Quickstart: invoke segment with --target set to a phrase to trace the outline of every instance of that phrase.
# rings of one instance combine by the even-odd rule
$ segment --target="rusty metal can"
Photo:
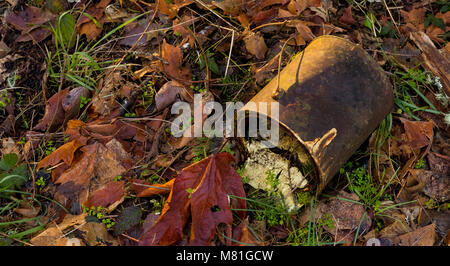
[[[377,62],[359,46],[345,39],[333,36],[322,36],[314,40],[298,55],[248,103],[238,112],[246,112],[242,117],[247,117],[258,114],[271,118],[271,108],[260,109],[258,104],[250,104],[263,102],[279,104],[279,115],[277,120],[282,130],[288,131],[301,148],[306,151],[314,169],[317,186],[316,190],[320,192],[345,163],[363,143],[389,113],[392,109],[394,104],[392,87],[387,77]]]

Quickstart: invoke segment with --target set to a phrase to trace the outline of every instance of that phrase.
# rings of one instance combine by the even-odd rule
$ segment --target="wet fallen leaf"
[[[189,245],[208,245],[212,238],[217,227],[221,222],[230,227],[233,220],[231,211],[229,194],[244,198],[245,194],[242,185],[242,181],[239,175],[230,165],[233,160],[232,156],[228,153],[219,153],[218,155],[212,156],[183,169],[179,176],[175,179],[172,190],[164,207],[161,215],[155,225],[144,234],[140,239],[139,245],[170,245],[182,240],[184,228],[188,221],[189,217],[192,217],[192,222]],[[232,208],[245,209],[246,204],[244,200],[231,199]],[[239,212],[240,217],[243,219],[244,212]]]

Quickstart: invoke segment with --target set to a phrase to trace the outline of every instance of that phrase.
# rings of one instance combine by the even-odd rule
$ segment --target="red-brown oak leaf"
[[[161,215],[154,226],[141,236],[139,245],[169,245],[174,244],[182,240],[184,228],[191,216],[192,218],[191,229],[189,245],[208,245],[213,238],[217,225],[224,223],[231,228],[233,219],[230,205],[237,209],[246,209],[246,202],[242,199],[245,195],[240,175],[236,172],[230,164],[235,159],[228,153],[220,153],[184,168],[180,174],[175,180],[168,200],[164,207]],[[239,211],[238,215],[243,219],[245,215],[245,211]],[[238,196],[230,200],[230,195]]]

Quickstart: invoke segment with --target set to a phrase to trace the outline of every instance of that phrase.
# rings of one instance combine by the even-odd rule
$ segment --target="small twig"
[[[6,234],[2,232],[0,232],[0,236],[1,235],[5,237],[13,240],[28,246],[35,246],[31,244],[15,238],[12,238]]]
[[[233,50],[234,38],[234,29],[232,32],[232,37],[230,47],[227,63],[225,72],[224,77],[227,77],[229,65],[230,65],[231,58],[232,48]]]

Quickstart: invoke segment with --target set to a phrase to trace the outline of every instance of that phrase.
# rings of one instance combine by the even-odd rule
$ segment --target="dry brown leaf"
[[[422,227],[412,232],[407,233],[402,235],[398,237],[399,241],[399,245],[404,246],[433,246],[435,241],[435,232],[436,226],[434,223],[429,225],[428,226]]]
[[[267,49],[268,49],[264,41],[264,38],[258,33],[256,33],[248,31],[245,35],[244,40],[247,51],[258,59],[264,59]]]
[[[36,246],[52,246],[56,245],[58,240],[65,237],[63,231],[71,227],[75,226],[79,226],[85,223],[85,217],[88,215],[84,213],[77,216],[67,215],[61,223],[57,226],[52,226],[48,228],[44,231],[30,240],[30,243]],[[61,244],[61,242],[58,243]]]
[[[405,133],[407,137],[408,143],[412,150],[416,150],[428,146],[432,143],[434,134],[433,129],[433,122],[411,121],[407,120],[403,118],[399,118],[405,129]]]
[[[100,34],[102,32],[103,24],[109,21],[104,14],[106,7],[110,4],[111,0],[102,0],[95,5],[90,5],[85,12],[95,19],[97,23],[93,22],[90,17],[83,15],[77,22],[78,33],[81,35],[85,34],[88,40],[89,41],[97,38]]]
[[[67,215],[61,223],[57,225],[52,225],[41,233],[30,240],[30,243],[36,246],[83,246],[88,245],[93,246],[118,245],[118,243],[106,230],[105,223],[86,222],[87,213],[84,213],[76,216]],[[70,238],[64,233],[69,232],[74,232],[79,231],[82,236],[75,238]]]
[[[71,165],[74,157],[75,151],[82,146],[86,145],[87,141],[87,138],[83,137],[78,138],[80,139],[76,139],[65,144],[60,147],[47,156],[38,163],[37,168],[38,169],[50,166],[54,166],[60,162],[60,161],[64,161],[67,165]]]
[[[2,141],[2,147],[0,150],[0,154],[6,154],[13,153],[18,155],[20,161],[21,154],[21,150],[20,148],[12,138],[3,138]]]
[[[162,58],[167,62],[163,62],[163,68],[166,73],[170,77],[178,80],[182,82],[190,81],[192,79],[192,75],[190,67],[188,66],[183,67],[182,65],[183,55],[180,47],[173,46],[167,43],[165,39],[164,39],[162,47]]]
[[[14,211],[15,212],[21,215],[26,218],[32,218],[37,216],[40,211],[40,207],[26,206],[24,207],[26,208],[15,208]]]
[[[425,21],[426,9],[424,8],[418,8],[416,9],[412,9],[412,10],[408,12],[404,10],[400,10],[401,13],[404,19],[408,26],[417,31],[424,31],[425,27],[424,25]]]
[[[104,116],[110,114],[114,108],[116,108],[120,105],[116,102],[115,97],[117,92],[122,80],[120,71],[115,71],[111,70],[106,73],[104,78],[102,82],[102,86],[98,94],[94,95],[91,102],[91,107],[93,112],[99,114],[100,116]]]

